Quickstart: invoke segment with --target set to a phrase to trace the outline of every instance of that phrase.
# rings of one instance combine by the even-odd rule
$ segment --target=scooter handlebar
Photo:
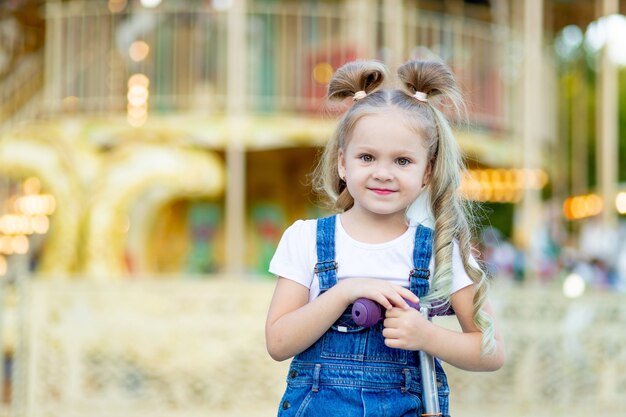
[[[359,298],[354,303],[352,309],[352,319],[357,325],[365,327],[371,327],[384,320],[385,314],[384,308],[378,302],[365,298]],[[420,307],[419,303],[414,303],[408,300],[404,300],[412,307],[420,311]]]

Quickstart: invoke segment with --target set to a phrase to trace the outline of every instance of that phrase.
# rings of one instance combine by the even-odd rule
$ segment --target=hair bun
[[[429,100],[437,96],[445,97],[456,110],[458,116],[463,120],[466,116],[466,110],[462,94],[455,78],[450,68],[444,63],[440,61],[426,61],[412,60],[400,66],[397,71],[400,82],[401,80],[403,92],[413,97],[417,91],[426,94]]]
[[[349,97],[353,97],[357,92],[362,91],[369,95],[381,87],[387,75],[387,70],[383,63],[376,61],[359,60],[345,64],[336,71],[329,84],[328,95],[328,100],[342,100]]]

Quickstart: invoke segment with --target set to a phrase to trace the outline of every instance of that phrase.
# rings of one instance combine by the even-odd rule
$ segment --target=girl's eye
[[[360,159],[364,162],[369,162],[373,161],[373,157],[371,155],[365,154],[364,155],[360,155]]]
[[[412,162],[409,159],[405,158],[398,158],[397,161],[398,165],[404,166],[409,164]]]

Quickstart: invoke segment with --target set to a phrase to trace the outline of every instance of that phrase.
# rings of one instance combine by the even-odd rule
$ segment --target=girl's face
[[[338,168],[340,176],[345,179],[348,190],[355,202],[352,209],[369,216],[404,216],[406,208],[413,202],[422,191],[430,176],[430,166],[424,138],[413,129],[408,126],[407,122],[398,111],[363,116],[356,124],[346,146],[338,152]]]

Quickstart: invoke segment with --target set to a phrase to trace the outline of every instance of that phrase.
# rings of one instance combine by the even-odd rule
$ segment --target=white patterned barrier
[[[261,282],[241,283],[185,281],[94,284],[73,281],[64,283],[38,282],[28,286],[27,293],[24,364],[25,380],[25,416],[219,416],[232,414],[241,416],[270,415],[276,407],[283,383],[284,365],[275,363],[266,355],[264,339],[265,310],[271,296],[271,285]]]
[[[510,289],[494,292],[493,297],[505,339],[507,358],[505,366],[496,373],[469,373],[449,369],[453,413],[460,416],[565,416],[626,416],[626,295],[613,293],[588,294],[576,300],[566,299],[557,289]]]
[[[198,281],[180,279],[175,281],[147,281],[108,283],[36,280],[26,286],[17,308],[22,336],[17,338],[17,363],[13,383],[16,403],[9,414],[32,417],[141,416],[235,416],[268,417],[274,415],[284,387],[287,363],[275,363],[267,355],[264,342],[264,322],[273,287],[272,280],[234,280],[218,279]],[[492,297],[505,334],[508,357],[506,365],[496,373],[472,373],[448,369],[452,395],[452,415],[457,416],[584,416],[600,414],[604,417],[623,416],[626,409],[626,307],[624,294],[591,294],[572,302],[553,290],[500,289]],[[455,325],[447,319],[439,319],[446,327]]]

